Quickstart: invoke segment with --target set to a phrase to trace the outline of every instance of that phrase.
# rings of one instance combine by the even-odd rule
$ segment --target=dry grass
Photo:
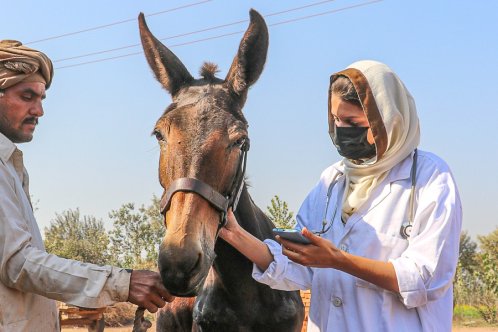
[[[466,327],[454,326],[452,329],[453,332],[497,332],[498,330],[498,328],[496,327]]]
[[[111,307],[107,308],[104,314],[106,323],[105,332],[131,332],[133,323],[136,306],[129,303],[118,303]],[[462,326],[458,321],[452,328],[452,332],[498,332],[498,327],[488,327],[466,326]],[[89,330],[85,327],[63,327],[61,332],[86,332]],[[146,332],[156,332],[155,323],[155,317],[146,311],[146,318],[153,323],[152,327]]]
[[[119,303],[107,308],[104,314],[106,326],[111,327],[119,327],[128,326],[133,324],[136,306],[130,303]]]
[[[132,330],[135,313],[137,307],[135,305],[128,303],[118,303],[112,306],[108,307],[104,313],[105,323],[106,324],[105,331],[122,332],[131,332]],[[64,326],[61,331],[64,332],[77,332],[88,331],[87,327],[81,326]],[[155,332],[155,316],[151,314],[146,311],[145,318],[152,322],[152,327],[146,332]]]
[[[131,324],[130,326],[116,327],[105,327],[104,331],[107,332],[131,332],[133,327]],[[88,329],[85,327],[66,327],[62,328],[61,332],[88,332]],[[154,323],[153,326],[146,332],[156,332],[156,329]]]

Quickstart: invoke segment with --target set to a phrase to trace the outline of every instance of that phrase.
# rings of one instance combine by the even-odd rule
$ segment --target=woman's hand
[[[219,234],[220,237],[229,243],[230,243],[233,238],[234,234],[240,227],[236,218],[231,208],[229,208],[227,212],[227,222],[224,227],[221,228]]]
[[[227,213],[227,222],[225,226],[220,229],[219,236],[254,263],[262,270],[266,270],[273,260],[273,257],[268,248],[263,242],[242,228],[238,223],[233,213],[232,209],[229,209]]]
[[[341,251],[334,246],[330,241],[315,235],[306,228],[304,228],[301,233],[312,242],[309,244],[300,244],[277,237],[277,239],[282,245],[282,252],[291,260],[299,264],[310,267],[331,268],[337,268],[339,259],[342,255]]]
[[[387,290],[398,293],[399,289],[396,273],[393,264],[389,262],[380,261],[350,254],[340,250],[328,240],[315,235],[304,227],[302,234],[311,241],[311,244],[303,245],[277,237],[277,239],[282,245],[282,252],[292,261],[305,266],[323,268],[332,268],[340,270],[367,281]]]

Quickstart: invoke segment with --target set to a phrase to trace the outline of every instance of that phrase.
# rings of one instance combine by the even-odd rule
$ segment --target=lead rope
[[[136,309],[134,322],[132,332],[146,332],[152,325],[152,323],[144,317],[145,309],[146,308],[139,307]]]

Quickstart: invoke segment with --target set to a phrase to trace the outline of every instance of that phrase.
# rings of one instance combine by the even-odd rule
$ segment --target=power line
[[[371,1],[354,5],[332,10],[310,15],[271,24],[268,24],[269,27],[273,26],[282,25],[311,18],[339,12],[372,4],[383,1],[384,0],[375,0]],[[126,57],[137,55],[143,53],[143,50],[138,52],[130,53],[122,55],[90,61],[69,65],[58,67],[55,69],[60,69],[80,66],[95,63],[113,60],[121,58]],[[172,45],[167,46],[171,48],[193,44],[210,40],[217,39],[238,34],[244,33],[245,29],[240,31],[234,32],[215,36]],[[132,46],[128,46],[124,48],[131,47]],[[241,22],[248,21],[245,20]],[[141,44],[137,44],[136,46]],[[328,0],[333,1],[335,0]]]
[[[134,44],[120,47],[101,51],[94,52],[76,56],[59,59],[53,61],[54,63],[72,60],[79,58],[91,56],[115,51],[140,46],[139,42],[138,44]],[[180,34],[168,37],[161,38],[158,40],[165,40],[177,38],[195,34],[202,32],[218,29],[224,27],[230,26],[246,22],[249,20],[242,20],[240,21],[234,22],[226,24],[194,31]],[[328,0],[333,1],[335,0]]]
[[[197,34],[203,32],[214,30],[247,22],[250,20],[246,19],[224,24],[210,27],[202,29],[180,34],[167,37],[159,38],[159,40],[167,40]],[[116,48],[93,52],[75,56],[59,59],[53,61],[54,63],[66,61],[91,56],[107,53],[129,48],[140,46],[140,44],[133,44]],[[324,4],[325,3],[332,2],[336,0],[325,0],[298,7],[293,8],[264,15],[264,17],[269,17],[279,15],[286,13]]]
[[[344,7],[337,9],[320,13],[310,15],[294,19],[283,21],[276,23],[268,25],[270,26],[274,26],[286,24],[302,20],[316,17],[339,12],[351,9],[368,5],[376,3],[383,1],[384,0],[373,0],[368,2],[367,2],[349,6],[348,7]]]
[[[60,69],[72,67],[80,66],[88,64],[100,62],[107,61],[130,56],[141,54],[144,52],[142,51],[137,51],[139,52],[130,53],[122,55],[106,58],[76,64],[58,67],[55,69]],[[210,40],[217,39],[229,36],[236,35],[246,32],[243,30],[240,31],[234,32],[221,35],[214,36],[183,43],[172,45],[168,47],[172,48],[187,45],[201,42]],[[380,1],[382,0],[378,0],[376,1]]]
[[[38,43],[41,42],[65,37],[82,33],[101,29],[121,24],[137,20],[133,17],[132,19],[128,19],[107,24],[98,26],[77,31],[63,34],[32,41],[25,43],[25,45]],[[146,17],[158,15],[190,7],[206,3],[213,0],[204,0],[198,2],[192,3],[185,5],[169,9],[145,15]]]
[[[268,24],[269,27],[287,24],[308,19],[329,14],[331,14],[348,10],[373,4],[384,1],[382,0],[375,0],[366,2],[341,8],[323,12],[318,13],[284,21]],[[126,57],[137,55],[143,53],[143,50],[138,52],[130,53],[122,55],[90,61],[64,66],[58,67],[55,69],[61,69],[80,66],[95,63],[113,60]],[[191,41],[174,45],[168,46],[170,48],[188,45],[201,42],[225,37],[244,33],[245,29],[240,31],[234,32],[215,36]]]

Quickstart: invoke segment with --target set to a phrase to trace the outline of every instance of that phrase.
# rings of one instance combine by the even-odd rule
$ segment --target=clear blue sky
[[[250,124],[251,149],[248,164],[252,197],[264,211],[274,195],[278,194],[295,212],[323,169],[339,159],[327,134],[327,92],[329,75],[360,59],[375,59],[386,63],[396,71],[415,98],[421,122],[421,149],[435,152],[448,162],[457,180],[464,207],[464,228],[473,235],[490,233],[498,224],[496,209],[498,196],[498,109],[494,100],[498,93],[498,1],[403,1],[385,0],[354,8],[346,8],[368,2],[359,0],[337,0],[265,18],[269,25],[311,15],[342,9],[336,12],[270,27],[270,46],[266,67],[260,79],[251,89],[244,112]],[[38,201],[36,215],[42,230],[57,213],[79,207],[82,214],[97,216],[109,225],[108,212],[127,202],[148,205],[153,194],[160,196],[162,191],[157,179],[158,149],[156,140],[149,135],[156,120],[170,101],[170,97],[155,80],[142,54],[66,68],[60,67],[140,52],[142,47],[136,46],[117,51],[55,63],[56,75],[45,102],[45,115],[40,121],[33,142],[21,146],[30,175],[32,196]],[[80,1],[1,1],[1,24],[0,39],[16,39],[25,43],[130,19],[132,21],[65,37],[31,44],[56,60],[132,45],[140,44],[136,19],[139,12],[150,14],[198,2],[202,0],[179,1],[94,0]],[[215,0],[147,18],[149,26],[158,39],[247,19],[249,9],[253,8],[265,15],[319,2],[310,0],[278,1],[242,1]],[[236,52],[242,32],[234,35],[171,48],[194,75],[204,60],[218,63],[223,78]],[[170,46],[245,30],[247,22],[163,41]]]

